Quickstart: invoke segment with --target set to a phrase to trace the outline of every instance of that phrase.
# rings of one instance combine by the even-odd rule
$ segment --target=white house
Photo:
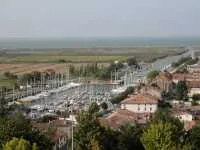
[[[121,109],[126,109],[133,112],[138,113],[153,113],[157,110],[158,100],[157,98],[151,95],[147,94],[137,94],[139,95],[132,96],[128,98],[121,102]]]
[[[178,112],[180,113],[176,113],[175,116],[176,117],[181,121],[184,122],[189,122],[193,120],[193,115],[187,112]]]
[[[200,94],[200,88],[191,88],[188,95],[191,97],[195,94]]]

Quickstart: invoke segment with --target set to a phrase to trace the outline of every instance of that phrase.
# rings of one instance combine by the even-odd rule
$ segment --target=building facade
[[[121,105],[121,109],[126,109],[133,112],[138,113],[153,113],[157,110],[158,100],[157,98],[148,94],[139,94],[128,98],[123,101],[122,101]]]

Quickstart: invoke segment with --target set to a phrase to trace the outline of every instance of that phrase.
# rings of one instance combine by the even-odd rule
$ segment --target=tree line
[[[172,63],[172,67],[174,67],[174,68],[179,66],[183,64],[186,65],[192,65],[198,62],[199,58],[192,59],[192,57],[184,57],[180,58],[177,62]]]
[[[52,148],[53,143],[48,136],[42,133],[38,130],[32,127],[32,125],[30,121],[20,114],[17,114],[9,116],[5,115],[0,117],[0,149],[5,150],[22,150],[20,149],[22,146],[25,147],[23,150],[30,150],[32,147],[32,150],[51,150]],[[19,147],[18,148],[18,149],[15,148]]]
[[[136,69],[139,66],[137,61],[135,57],[129,57],[126,62],[119,61],[110,63],[108,66],[101,65],[97,63],[88,64],[84,65],[80,65],[79,67],[75,67],[73,64],[69,64],[69,70],[70,74],[74,76],[89,77],[93,77],[101,79],[110,79],[111,75],[111,72],[118,71],[124,67],[125,67],[124,63],[127,62],[127,65],[130,66],[134,66]]]

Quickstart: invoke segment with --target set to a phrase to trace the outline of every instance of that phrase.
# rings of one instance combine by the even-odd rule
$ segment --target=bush
[[[147,78],[150,82],[151,81],[156,78],[159,74],[159,71],[155,70],[152,71],[147,74]]]
[[[138,65],[137,61],[135,57],[131,57],[129,58],[128,58],[127,62],[129,66],[136,66],[137,67]]]
[[[5,77],[8,79],[17,79],[18,78],[17,75],[13,74],[9,72],[5,72],[4,74],[4,78]]]
[[[111,103],[116,104],[118,104],[126,98],[128,97],[128,95],[133,93],[134,91],[134,87],[129,87],[126,89],[127,90],[123,92],[116,97],[115,97],[111,99]]]
[[[192,97],[193,101],[195,101],[200,100],[200,94],[194,94]]]
[[[59,59],[58,62],[61,63],[66,63],[66,60],[62,59]]]
[[[106,102],[103,102],[101,105],[101,106],[103,110],[107,110],[108,108],[108,106]]]
[[[183,100],[187,101],[188,99],[188,89],[187,85],[185,81],[180,81],[177,83],[176,90],[176,99],[179,100]]]

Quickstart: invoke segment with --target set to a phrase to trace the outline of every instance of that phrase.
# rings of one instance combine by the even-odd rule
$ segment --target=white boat
[[[128,88],[125,87],[120,87],[116,89],[112,89],[111,92],[113,94],[119,94],[123,92]]]
[[[76,83],[72,82],[68,85],[70,85],[70,87],[76,87],[82,85],[80,83]]]
[[[30,108],[34,110],[43,111],[44,110],[44,106],[42,105],[34,105],[30,107]]]

